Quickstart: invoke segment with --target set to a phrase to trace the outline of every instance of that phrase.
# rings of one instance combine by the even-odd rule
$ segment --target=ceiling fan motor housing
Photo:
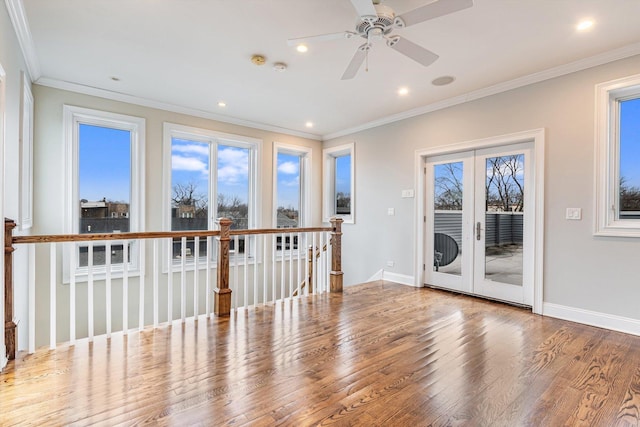
[[[381,33],[385,35],[393,30],[396,16],[394,11],[390,7],[380,4],[373,5],[375,6],[377,17],[371,17],[371,19],[367,19],[359,18],[356,25],[356,32],[362,37],[367,38],[368,33],[372,30],[376,30],[375,33]]]

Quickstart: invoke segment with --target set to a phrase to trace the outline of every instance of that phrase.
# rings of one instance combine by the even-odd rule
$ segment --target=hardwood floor
[[[230,319],[205,319],[148,331],[61,347],[53,351],[43,349],[30,356],[22,354],[0,374],[0,425],[199,425],[268,426],[275,425],[452,426],[640,426],[640,337],[623,334],[531,314],[528,310],[430,289],[417,289],[382,281],[346,288],[344,294],[319,295],[236,312]]]

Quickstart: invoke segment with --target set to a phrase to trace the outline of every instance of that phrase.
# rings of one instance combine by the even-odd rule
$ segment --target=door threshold
[[[498,299],[476,294],[460,291],[438,286],[424,283],[423,287],[442,291],[455,294],[481,299],[488,301],[500,303],[512,306],[519,308],[523,308],[528,310],[532,310],[532,306],[505,300]]]

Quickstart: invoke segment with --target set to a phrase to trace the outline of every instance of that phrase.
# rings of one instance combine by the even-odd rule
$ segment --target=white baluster
[[[56,266],[56,243],[50,243],[50,313],[50,349],[55,349],[56,345],[56,281],[57,277]]]
[[[106,327],[107,337],[110,338],[112,331],[112,242],[107,240],[105,250],[105,264],[106,274],[105,278],[106,296]]]
[[[123,327],[123,334],[127,336],[129,327],[128,324],[128,295],[129,273],[129,241],[122,241],[123,259],[123,267],[122,290],[122,305]]]
[[[89,341],[93,341],[94,333],[94,300],[93,296],[94,292],[93,267],[93,260],[94,250],[93,243],[94,242],[90,241],[88,247],[88,260],[87,281],[87,285],[88,289],[87,293],[88,319],[88,335]]]
[[[154,328],[157,328],[159,319],[158,320],[159,314],[159,297],[158,293],[159,285],[159,268],[160,268],[158,260],[158,239],[153,239],[153,322]]]
[[[75,274],[76,260],[76,244],[71,241],[70,246],[69,266],[70,282],[69,288],[70,292],[69,316],[70,320],[69,322],[70,332],[70,342],[72,345],[75,344],[76,336],[76,278]]]

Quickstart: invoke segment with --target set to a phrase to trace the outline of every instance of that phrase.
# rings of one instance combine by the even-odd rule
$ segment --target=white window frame
[[[273,220],[272,222],[273,228],[277,228],[277,220],[278,196],[277,192],[278,184],[278,153],[286,154],[298,156],[301,158],[299,174],[300,178],[300,197],[299,227],[306,227],[310,225],[311,221],[311,208],[310,208],[311,182],[312,149],[308,147],[291,145],[274,142],[273,157]]]
[[[618,216],[619,205],[620,170],[619,163],[619,105],[621,101],[640,97],[640,74],[595,85],[596,97],[595,162],[595,225],[594,236],[640,237],[640,220],[634,220],[628,219],[620,220]]]
[[[332,217],[339,217],[343,219],[344,223],[355,224],[355,142],[342,145],[323,149],[323,221],[327,224]],[[351,211],[349,215],[340,215],[336,213],[335,204],[336,187],[335,189],[336,170],[335,166],[336,158],[341,157],[349,154],[351,157],[350,171],[351,175],[351,186],[350,190],[351,204]]]
[[[208,187],[209,206],[208,229],[213,230],[219,229],[216,223],[217,215],[217,149],[218,145],[230,146],[249,149],[249,192],[248,229],[259,228],[260,197],[258,193],[258,179],[260,175],[261,154],[262,140],[260,139],[167,122],[163,123],[163,229],[171,232],[172,156],[172,138],[178,138],[211,144],[209,157],[210,161],[209,188]],[[248,245],[250,251],[247,255],[252,261],[255,257],[255,245]],[[195,264],[195,260],[189,260],[185,262],[187,269],[193,270]],[[168,257],[164,256],[163,268],[164,273],[168,271]],[[199,269],[205,269],[206,265],[199,262]],[[211,251],[213,261],[215,251]],[[175,261],[173,265],[179,265]],[[166,251],[170,250],[167,245]]]
[[[64,229],[65,233],[79,234],[79,210],[77,206],[79,199],[79,124],[85,124],[123,130],[131,132],[131,161],[130,216],[130,232],[144,232],[145,204],[145,140],[146,122],[144,118],[68,105],[64,105],[63,110],[65,149],[65,220]],[[144,268],[144,245],[132,241],[131,258],[128,265],[128,276],[136,276],[143,274]],[[68,283],[71,272],[76,276],[76,281],[88,281],[88,268],[76,266],[73,272],[70,271],[69,252],[69,246],[64,252],[64,281]],[[93,278],[100,280],[106,276],[106,266],[93,266]],[[112,267],[112,278],[122,277],[123,271],[123,266],[115,263]],[[119,244],[116,240],[111,244]],[[81,246],[77,244],[75,248]]]

